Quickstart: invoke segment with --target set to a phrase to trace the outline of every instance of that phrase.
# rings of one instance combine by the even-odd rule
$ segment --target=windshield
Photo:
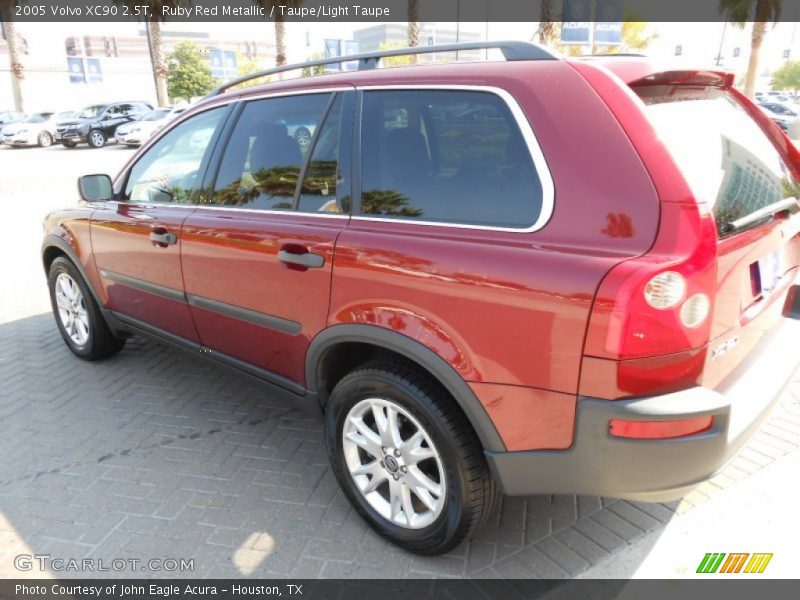
[[[106,106],[104,105],[95,105],[84,108],[79,114],[78,117],[83,119],[94,118],[98,117],[105,110]]]
[[[727,91],[716,88],[688,89],[666,86],[644,86],[636,90],[646,105],[646,111],[661,140],[667,147],[698,200],[712,207],[720,237],[732,234],[729,224],[749,216],[784,199],[800,195],[800,189],[780,154],[767,136],[739,102]],[[748,225],[755,226],[767,219],[768,215]]]
[[[141,121],[157,121],[162,119],[166,117],[169,112],[168,110],[154,110],[146,113],[141,119]]]
[[[31,123],[41,123],[47,121],[52,115],[52,113],[34,113],[27,118],[24,122]]]

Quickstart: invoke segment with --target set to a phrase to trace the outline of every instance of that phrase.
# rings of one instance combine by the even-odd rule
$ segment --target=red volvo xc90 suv
[[[491,513],[500,494],[576,493],[659,501],[678,497],[719,470],[759,425],[798,364],[800,232],[800,155],[779,128],[732,86],[732,75],[714,70],[660,67],[641,57],[562,59],[533,44],[461,44],[460,50],[497,46],[506,61],[371,69],[381,57],[410,50],[355,56],[363,69],[244,88],[228,83],[170,124],[134,156],[113,182],[105,174],[82,177],[80,207],[48,215],[42,255],[58,329],[72,352],[87,360],[105,358],[120,350],[131,333],[155,336],[261,379],[269,392],[322,414],[331,466],[352,504],[377,532],[411,551],[433,554],[455,547]],[[416,49],[412,52],[452,52],[452,46]],[[300,144],[296,129],[310,132]]]

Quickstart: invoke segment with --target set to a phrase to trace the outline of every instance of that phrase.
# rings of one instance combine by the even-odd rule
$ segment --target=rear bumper
[[[719,389],[697,387],[674,393],[625,401],[612,401],[579,397],[573,446],[565,451],[486,452],[491,469],[507,495],[564,494],[581,494],[659,502],[680,498],[698,484],[710,478],[728,462],[762,423],[797,369],[799,360],[800,321],[783,319],[760,343],[758,347]],[[693,436],[667,440],[636,440],[614,437],[609,434],[609,421],[613,419],[634,420],[672,420],[713,415],[714,424],[711,430]]]

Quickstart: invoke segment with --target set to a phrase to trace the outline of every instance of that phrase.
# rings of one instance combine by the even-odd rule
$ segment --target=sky
[[[674,57],[676,46],[681,45],[684,59],[712,63],[716,60],[724,30],[723,56],[725,65],[736,70],[744,70],[749,52],[749,25],[745,30],[721,23],[650,23],[649,31],[658,35],[645,52],[650,55],[660,57]],[[345,22],[327,23],[300,23],[290,22],[286,24],[288,62],[303,62],[310,54],[322,51],[325,38],[352,39],[353,31],[370,24]],[[63,37],[72,33],[76,35],[136,35],[144,27],[139,23],[19,23],[18,30],[33,34],[40,40],[45,37],[54,41],[53,51],[63,55]],[[213,38],[254,40],[263,39],[274,44],[274,27],[268,23],[189,23],[173,22],[162,27],[175,31],[208,31]],[[762,53],[764,68],[773,69],[782,64],[784,51],[791,48],[791,58],[800,60],[800,27],[798,23],[782,23],[770,29]],[[483,39],[499,40],[503,39],[532,40],[539,23],[529,22],[515,23],[461,23],[460,30],[478,32]],[[436,27],[455,29],[456,23],[437,23]],[[733,57],[733,49],[741,48],[738,60]],[[306,32],[311,41],[310,47],[306,46]]]

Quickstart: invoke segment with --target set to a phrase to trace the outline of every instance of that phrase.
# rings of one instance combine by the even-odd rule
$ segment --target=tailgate
[[[748,101],[725,85],[705,85],[701,82],[665,82],[651,79],[630,85],[646,106],[645,112],[689,184],[698,202],[714,214],[718,233],[717,285],[710,339],[702,383],[709,387],[719,386],[778,322],[788,289],[795,281],[800,260],[800,192],[797,181],[798,167],[794,150],[787,151],[787,138]]]

